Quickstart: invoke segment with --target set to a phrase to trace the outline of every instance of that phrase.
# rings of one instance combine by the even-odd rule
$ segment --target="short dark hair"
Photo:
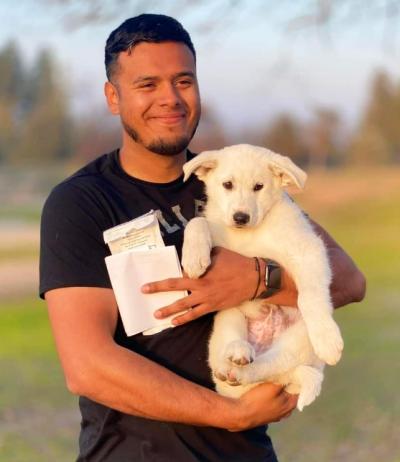
[[[165,15],[153,14],[142,14],[125,21],[111,33],[107,40],[105,50],[105,65],[107,78],[110,80],[116,66],[119,53],[130,50],[139,43],[143,42],[158,43],[167,41],[182,42],[190,49],[196,61],[196,53],[189,34],[178,21],[171,17]]]

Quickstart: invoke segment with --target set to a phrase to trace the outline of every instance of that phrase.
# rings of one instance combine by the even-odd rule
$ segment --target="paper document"
[[[157,218],[153,210],[137,218],[104,231],[103,236],[106,243],[109,247],[112,254],[134,249],[151,249],[164,246]]]
[[[175,246],[168,246],[146,250],[131,250],[122,252],[106,257],[106,264],[121,316],[126,333],[129,336],[142,332],[148,334],[156,333],[168,327],[172,327],[171,320],[176,315],[160,320],[154,318],[154,311],[175,301],[187,295],[185,291],[163,292],[152,294],[143,294],[140,287],[146,283],[173,277],[181,277],[182,273]]]

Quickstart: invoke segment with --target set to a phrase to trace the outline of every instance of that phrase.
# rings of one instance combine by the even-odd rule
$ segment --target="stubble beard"
[[[163,156],[175,156],[183,152],[187,148],[197,129],[199,122],[199,118],[196,123],[190,136],[184,136],[178,137],[173,140],[165,140],[161,138],[156,139],[147,144],[144,143],[139,134],[133,127],[129,125],[122,121],[122,124],[126,132],[134,142],[141,144],[150,151]]]

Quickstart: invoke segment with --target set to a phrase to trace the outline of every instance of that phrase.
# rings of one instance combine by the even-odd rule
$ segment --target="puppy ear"
[[[190,176],[193,172],[201,181],[206,177],[210,170],[214,169],[217,165],[217,161],[218,151],[205,151],[195,156],[192,160],[191,160],[183,165],[184,177],[185,182]]]
[[[270,168],[274,175],[281,177],[281,186],[296,185],[299,189],[303,189],[307,178],[307,174],[300,168],[288,157],[277,154],[270,151],[271,157],[270,164]]]

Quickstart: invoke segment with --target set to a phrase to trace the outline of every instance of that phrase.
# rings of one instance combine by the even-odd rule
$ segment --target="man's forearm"
[[[214,392],[180,377],[163,367],[137,354],[115,344],[110,344],[101,351],[97,351],[95,360],[90,361],[89,357],[81,359],[82,374],[75,374],[69,385],[70,391],[76,394],[82,395],[102,404],[125,413],[157,420],[177,422],[202,426],[213,426],[221,428],[232,428],[235,415],[235,400],[223,397]]]

